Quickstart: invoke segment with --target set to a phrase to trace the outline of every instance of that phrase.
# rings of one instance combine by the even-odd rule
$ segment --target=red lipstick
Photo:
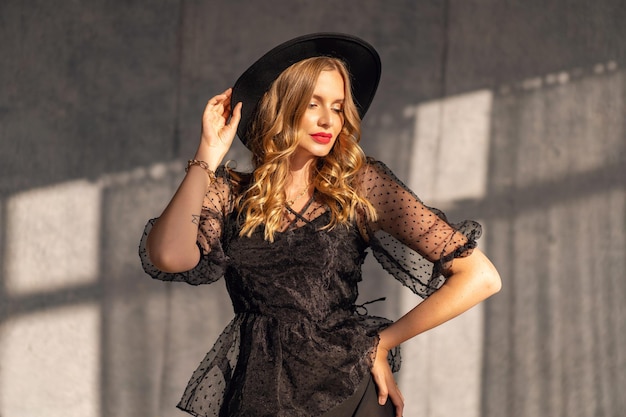
[[[332,137],[332,134],[328,133],[320,132],[309,135],[313,138],[315,142],[322,144],[327,144],[331,141]]]

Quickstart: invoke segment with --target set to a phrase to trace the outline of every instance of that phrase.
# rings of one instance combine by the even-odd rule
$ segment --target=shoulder
[[[209,187],[204,199],[203,207],[214,211],[218,211],[224,214],[228,213],[232,211],[238,198],[245,190],[250,182],[251,174],[239,172],[222,164],[215,170],[215,181]]]
[[[231,197],[240,195],[243,192],[248,188],[252,180],[252,173],[238,171],[225,165],[220,165],[216,171],[216,180],[213,186],[214,191]]]
[[[402,183],[385,163],[372,157],[367,156],[365,163],[359,173],[359,180],[360,184],[368,189],[378,186],[391,183],[402,184]]]
[[[385,164],[378,160],[372,157],[367,156],[365,162],[359,170],[357,176],[361,181],[366,180],[372,177],[372,176],[376,176],[378,172],[382,171],[386,168]]]

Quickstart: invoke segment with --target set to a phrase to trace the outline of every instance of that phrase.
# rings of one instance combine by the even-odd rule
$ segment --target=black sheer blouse
[[[378,332],[390,322],[386,319],[359,314],[356,304],[362,264],[368,247],[386,270],[421,297],[428,297],[444,283],[445,271],[452,259],[470,254],[481,231],[480,224],[470,221],[454,225],[448,223],[442,213],[426,206],[382,163],[370,159],[359,176],[358,184],[379,214],[376,223],[362,217],[349,226],[322,229],[330,221],[328,208],[314,196],[299,213],[291,212],[286,215],[284,227],[272,243],[263,240],[263,230],[257,230],[250,238],[239,236],[240,224],[234,210],[235,190],[225,168],[218,169],[218,179],[206,195],[197,242],[203,256],[193,270],[175,274],[160,272],[150,262],[145,249],[145,239],[153,221],[147,224],[140,247],[140,255],[145,271],[154,278],[167,281],[183,281],[193,285],[211,283],[224,276],[236,315],[193,374],[178,407],[195,416],[325,416],[358,391],[369,374],[378,341]],[[391,351],[389,358],[393,371],[399,370],[399,355]]]

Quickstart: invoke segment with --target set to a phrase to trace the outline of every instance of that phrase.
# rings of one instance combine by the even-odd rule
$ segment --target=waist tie
[[[380,297],[380,298],[368,301],[361,304],[355,304],[353,307],[353,311],[360,316],[366,316],[370,314],[365,306],[369,304],[372,304],[376,302],[385,301],[387,297]]]

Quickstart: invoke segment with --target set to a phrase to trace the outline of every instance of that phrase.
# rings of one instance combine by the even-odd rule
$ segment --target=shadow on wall
[[[445,209],[451,220],[467,217],[482,219],[488,236],[481,244],[498,267],[505,282],[502,293],[485,304],[484,320],[473,320],[466,315],[421,337],[404,351],[411,372],[402,374],[403,387],[427,387],[426,408],[434,415],[497,416],[557,415],[563,409],[570,415],[607,415],[626,406],[619,392],[625,377],[614,369],[626,370],[626,312],[619,300],[626,291],[623,275],[626,247],[626,125],[623,118],[626,96],[625,74],[614,60],[500,86],[496,91],[481,90],[421,103],[406,113],[416,119],[408,182],[425,200]],[[446,401],[451,392],[459,393],[453,402]]]
[[[490,216],[489,247],[508,283],[501,295],[487,305],[483,402],[483,416],[567,415],[571,416],[618,415],[626,411],[626,401],[619,391],[626,381],[626,311],[621,300],[626,292],[626,282],[623,278],[626,265],[626,129],[626,73],[616,62],[609,61],[589,67],[531,79],[502,89],[495,100],[493,115],[489,197],[475,207]]]

